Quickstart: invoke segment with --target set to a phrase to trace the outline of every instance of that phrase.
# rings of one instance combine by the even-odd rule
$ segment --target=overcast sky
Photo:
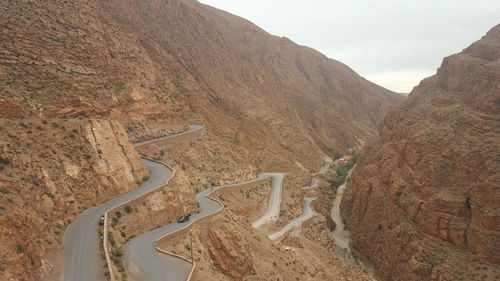
[[[271,34],[287,37],[299,44],[308,46],[318,50],[327,56],[338,60],[348,65],[365,78],[394,91],[407,93],[424,78],[434,74],[441,63],[443,57],[460,51],[483,36],[493,26],[500,23],[500,0],[317,0],[201,0],[199,1],[248,19]]]

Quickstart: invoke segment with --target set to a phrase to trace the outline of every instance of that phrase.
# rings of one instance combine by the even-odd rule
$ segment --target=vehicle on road
[[[189,221],[190,217],[189,215],[186,215],[179,217],[177,221],[179,223],[183,223]]]

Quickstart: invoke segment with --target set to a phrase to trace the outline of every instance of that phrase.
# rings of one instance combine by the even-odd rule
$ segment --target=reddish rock
[[[423,80],[412,92],[407,101],[389,113],[382,126],[380,136],[365,148],[359,163],[345,192],[341,207],[342,215],[348,219],[353,239],[351,244],[370,258],[383,280],[496,280],[500,271],[500,168],[499,161],[500,135],[500,24],[489,31],[487,35],[458,54],[445,58],[436,75]]]

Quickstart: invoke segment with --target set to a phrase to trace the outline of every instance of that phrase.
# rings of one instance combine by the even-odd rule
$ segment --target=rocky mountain
[[[170,120],[200,122],[216,127],[219,135],[232,138],[238,135],[256,143],[265,138],[267,145],[278,144],[274,149],[298,149],[304,143],[326,150],[340,150],[361,145],[368,136],[375,134],[377,125],[390,105],[400,102],[403,98],[366,80],[340,62],[328,58],[316,51],[300,46],[285,38],[271,36],[248,21],[192,0],[148,1],[59,1],[4,1],[0,8],[3,15],[0,24],[5,27],[0,35],[0,66],[1,116],[5,118],[36,116],[60,117],[65,116],[109,117],[123,119],[160,118]]]
[[[458,54],[445,58],[436,75],[423,80],[412,92],[407,100],[388,114],[383,123],[379,138],[365,148],[345,193],[341,209],[352,233],[352,245],[370,259],[382,280],[498,280],[500,276],[500,59],[500,25],[496,25],[483,38]]]
[[[403,97],[367,81],[345,65],[309,48],[300,46],[285,38],[272,36],[246,20],[191,0],[106,0],[43,1],[27,0],[0,1],[0,132],[0,274],[0,278],[26,280],[56,280],[60,271],[62,234],[77,214],[94,205],[128,191],[136,186],[147,172],[141,164],[129,138],[136,140],[165,134],[186,124],[204,124],[205,130],[202,140],[192,140],[179,146],[143,148],[142,154],[161,159],[176,168],[178,186],[154,199],[145,197],[144,202],[159,202],[166,198],[179,206],[194,207],[194,192],[215,184],[247,180],[260,171],[294,171],[293,182],[307,183],[311,173],[324,164],[325,156],[359,147],[376,134],[378,125],[390,107],[402,101]],[[145,231],[154,226],[144,221],[130,225],[131,233]],[[286,198],[286,203],[300,213],[300,198]],[[151,210],[143,210],[150,217],[168,209]],[[169,206],[170,217],[184,211]],[[297,189],[296,185],[288,184],[285,189]],[[165,216],[159,224],[174,218]]]

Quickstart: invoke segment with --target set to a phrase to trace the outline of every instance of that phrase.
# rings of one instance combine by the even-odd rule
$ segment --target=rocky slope
[[[342,213],[348,220],[353,239],[351,243],[372,261],[382,280],[500,280],[500,136],[500,24],[480,40],[458,54],[445,58],[436,75],[424,80],[413,91],[405,102],[386,116],[378,140],[367,146],[347,188],[342,205]]]
[[[148,172],[139,161],[139,156],[130,143],[126,132],[118,122],[99,120],[27,120],[21,121],[1,120],[0,125],[0,156],[2,160],[0,166],[0,280],[48,280],[59,267],[62,237],[66,228],[78,213],[103,201],[126,192],[137,185]]]
[[[327,58],[314,50],[297,45],[287,39],[272,36],[245,20],[190,0],[150,1],[58,1],[49,2],[29,1],[5,1],[0,6],[3,15],[0,24],[5,27],[0,35],[0,88],[2,92],[1,117],[43,116],[101,116],[125,119],[161,118],[165,120],[185,120],[201,122],[218,129],[218,135],[227,138],[244,138],[256,143],[264,142],[274,150],[291,150],[296,156],[304,144],[314,147],[314,153],[320,153],[319,149],[336,151],[357,146],[376,131],[376,126],[389,106],[400,101],[402,97],[365,80],[341,63]]]
[[[376,133],[377,126],[390,106],[401,101],[402,97],[365,80],[346,66],[311,49],[297,45],[285,38],[271,36],[248,21],[190,0],[145,1],[91,0],[66,1],[0,0],[0,118],[26,120],[34,124],[19,128],[18,121],[5,121],[6,140],[15,143],[1,148],[7,160],[0,160],[1,176],[7,178],[21,174],[25,183],[36,181],[41,189],[31,194],[23,193],[10,182],[4,193],[24,196],[21,201],[4,194],[6,212],[1,225],[6,237],[23,237],[18,240],[9,240],[7,250],[0,253],[2,260],[1,271],[20,276],[19,280],[36,280],[52,271],[42,264],[40,252],[56,253],[68,219],[90,205],[111,198],[132,188],[145,172],[118,122],[73,120],[85,117],[117,120],[126,126],[132,139],[142,139],[182,129],[182,126],[163,127],[157,124],[205,124],[206,132],[202,142],[193,141],[173,146],[151,146],[141,153],[167,161],[180,171],[178,182],[187,196],[171,198],[171,193],[145,198],[144,203],[168,200],[177,204],[192,203],[192,198],[186,198],[195,191],[215,184],[249,179],[261,171],[288,171],[307,181],[311,171],[321,166],[325,155],[359,146]],[[48,191],[55,207],[27,206],[32,199],[47,201],[43,195]],[[13,152],[26,153],[37,166],[17,165],[19,155]],[[156,210],[148,205],[135,220],[167,210],[161,206]],[[134,233],[153,227],[136,221],[129,232]],[[60,239],[27,244],[34,236],[53,237]],[[22,224],[11,226],[11,215],[25,216]],[[26,252],[34,259],[33,264],[21,274],[21,266],[29,263]],[[39,174],[40,166],[48,171],[51,181],[40,180],[48,177]],[[25,241],[16,256],[12,254],[20,241]],[[16,137],[21,129],[25,131],[16,143]],[[49,126],[40,121],[50,117]],[[166,218],[151,223],[164,223]],[[168,210],[175,214],[183,210]],[[29,211],[19,214],[24,207]],[[68,124],[65,132],[62,124]]]

